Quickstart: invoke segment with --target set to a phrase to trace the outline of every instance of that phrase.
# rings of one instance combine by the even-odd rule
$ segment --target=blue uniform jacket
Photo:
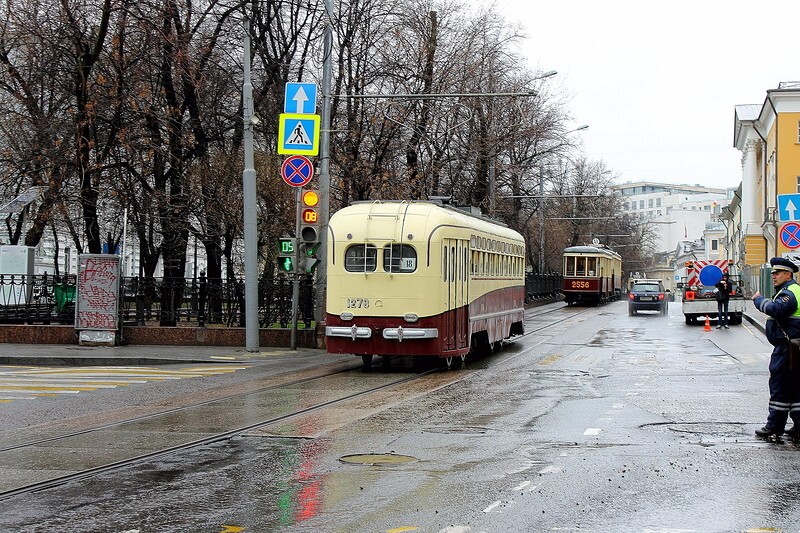
[[[798,302],[794,294],[787,287],[797,283],[793,280],[789,280],[777,290],[775,298],[771,300],[761,295],[754,300],[755,306],[762,312],[772,318],[766,321],[766,338],[773,345],[786,344],[786,337],[784,331],[789,338],[800,338],[800,317],[792,316],[798,308]]]

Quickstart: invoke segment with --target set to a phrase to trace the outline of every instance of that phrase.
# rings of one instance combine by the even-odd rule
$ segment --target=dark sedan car
[[[632,285],[629,291],[628,309],[630,317],[634,315],[639,311],[646,310],[659,311],[662,315],[666,315],[668,311],[668,295],[664,288],[662,283],[653,281],[646,282],[637,282]]]

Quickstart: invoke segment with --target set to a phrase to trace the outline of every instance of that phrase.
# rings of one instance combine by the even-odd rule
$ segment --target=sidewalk
[[[756,309],[752,301],[752,300],[745,300],[744,320],[746,320],[756,327],[763,333],[765,332],[766,322],[767,316]]]
[[[244,347],[134,345],[111,347],[96,347],[72,345],[22,344],[0,344],[0,365],[61,366],[133,366],[179,364],[226,364],[249,363],[276,358],[319,358],[320,363],[341,359],[341,356],[331,355],[320,349],[302,348],[293,351],[287,348],[263,347],[257,352],[247,352]]]

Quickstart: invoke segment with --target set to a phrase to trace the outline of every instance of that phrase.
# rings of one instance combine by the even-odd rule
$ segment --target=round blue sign
[[[800,247],[800,224],[793,222],[789,222],[783,226],[780,232],[780,242],[786,247],[790,249],[795,249]]]
[[[289,185],[296,187],[301,187],[306,185],[312,179],[314,172],[313,165],[309,159],[301,155],[296,155],[285,158],[281,168],[281,174],[284,181]]]
[[[722,279],[723,273],[719,267],[715,265],[707,265],[701,269],[699,277],[702,285],[707,286],[712,286],[717,284]]]

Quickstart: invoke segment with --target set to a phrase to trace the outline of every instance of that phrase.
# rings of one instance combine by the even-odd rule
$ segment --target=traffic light
[[[319,192],[315,190],[305,190],[301,193],[300,218],[301,223],[299,239],[300,263],[300,271],[311,273],[321,261],[316,257],[320,246],[319,237],[319,226],[320,222],[318,209],[320,200]]]
[[[278,257],[294,257],[296,253],[296,238],[278,238]]]
[[[296,264],[297,258],[296,254],[297,250],[297,243],[295,238],[279,238],[278,241],[278,262],[277,260],[278,271],[284,273],[294,273],[296,270]]]
[[[300,269],[303,272],[309,273],[313,272],[320,262],[319,258],[317,256],[318,250],[321,244],[318,241],[313,243],[301,243],[300,248],[300,257],[299,261]]]

